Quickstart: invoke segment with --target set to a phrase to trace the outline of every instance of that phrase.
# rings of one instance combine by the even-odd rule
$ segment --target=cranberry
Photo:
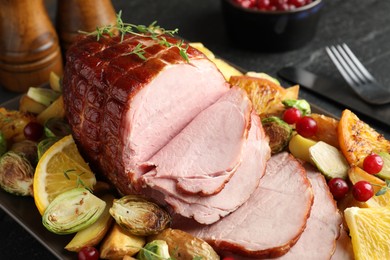
[[[245,8],[255,8],[256,6],[257,1],[255,0],[235,0],[236,3]]]
[[[365,158],[363,162],[363,169],[367,172],[371,174],[376,174],[380,172],[382,170],[384,162],[383,161],[382,157],[377,154],[373,153],[372,153]]]
[[[257,8],[261,10],[271,10],[272,5],[271,4],[271,0],[258,0],[257,4]]]
[[[333,196],[336,200],[343,198],[347,193],[349,189],[347,182],[344,179],[340,178],[332,178],[328,183],[329,189]]]
[[[89,246],[88,247],[84,247],[79,251],[78,256],[78,260],[98,260],[100,255],[98,250],[96,248]]]
[[[306,4],[306,0],[289,0],[288,3],[297,8],[305,5]]]
[[[292,107],[287,109],[286,109],[283,114],[283,119],[285,122],[289,124],[293,124],[297,122],[301,117],[301,111],[299,109]]]
[[[374,191],[372,186],[369,182],[365,181],[359,181],[353,186],[352,191],[353,196],[356,200],[361,202],[365,202],[374,196]]]
[[[315,135],[317,131],[318,128],[317,123],[314,119],[308,116],[305,116],[301,118],[296,122],[296,130],[298,133],[299,134],[304,137],[310,137]]]
[[[44,130],[43,126],[37,122],[30,122],[25,126],[24,131],[24,135],[26,139],[34,141],[37,141],[43,136]]]

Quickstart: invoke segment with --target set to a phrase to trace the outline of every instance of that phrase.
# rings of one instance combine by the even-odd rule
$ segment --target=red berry
[[[28,140],[37,141],[43,136],[44,130],[43,126],[37,122],[30,122],[25,126],[24,131],[24,135]]]
[[[353,196],[356,200],[361,202],[365,202],[374,196],[374,191],[372,186],[369,182],[365,181],[359,181],[353,186],[352,191]]]
[[[287,109],[286,109],[283,114],[283,119],[286,123],[291,124],[293,124],[297,122],[301,117],[301,113],[299,109],[292,107]]]
[[[329,189],[333,196],[336,200],[343,198],[347,193],[349,189],[347,182],[344,179],[340,178],[332,178],[328,183]]]
[[[100,255],[98,250],[94,247],[88,246],[89,247],[84,247],[79,251],[78,256],[78,260],[98,260]]]
[[[306,0],[289,0],[288,3],[296,7],[297,8],[305,5],[306,4]]]
[[[257,4],[257,8],[261,10],[270,10],[271,8],[271,1],[269,0],[258,0]]]
[[[235,260],[234,257],[225,257],[221,260]]]
[[[371,174],[376,174],[380,172],[382,170],[384,162],[383,161],[382,157],[377,154],[373,153],[372,153],[365,158],[363,162],[363,169],[367,172]]]
[[[236,3],[245,8],[255,8],[256,6],[257,1],[255,0],[235,0]]]
[[[314,119],[308,116],[305,116],[301,118],[296,122],[296,130],[298,133],[299,134],[304,137],[310,137],[315,135],[317,131],[318,128],[317,123]]]

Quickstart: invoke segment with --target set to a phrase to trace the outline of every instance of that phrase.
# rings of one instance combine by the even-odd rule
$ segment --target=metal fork
[[[375,79],[367,70],[357,58],[350,49],[344,42],[343,44],[334,46],[330,46],[325,48],[328,55],[331,59],[343,77],[346,81],[351,87],[365,102],[376,105],[380,105],[385,104],[390,102],[390,91],[378,83]]]

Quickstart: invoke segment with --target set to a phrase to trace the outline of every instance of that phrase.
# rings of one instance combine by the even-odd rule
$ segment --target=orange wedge
[[[354,113],[349,110],[344,110],[340,119],[338,129],[338,136],[340,148],[350,165],[356,165],[361,167],[364,159],[366,156],[372,153],[386,152],[390,152],[390,142],[384,138],[384,136],[380,134],[372,128],[357,117]]]
[[[251,100],[256,111],[260,116],[270,114],[279,114],[285,109],[282,101],[286,99],[298,99],[299,86],[294,86],[286,89],[272,81],[268,79],[248,76],[232,76],[228,82],[233,86],[237,86],[245,90]]]

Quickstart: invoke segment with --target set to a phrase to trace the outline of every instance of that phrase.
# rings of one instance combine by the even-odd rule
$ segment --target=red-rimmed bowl
[[[300,48],[312,40],[316,33],[317,27],[320,17],[321,10],[323,6],[323,0],[315,0],[311,3],[301,7],[286,11],[266,11],[242,7],[233,0],[221,0],[222,8],[228,36],[231,42],[235,45],[242,48],[263,51],[286,51]]]

